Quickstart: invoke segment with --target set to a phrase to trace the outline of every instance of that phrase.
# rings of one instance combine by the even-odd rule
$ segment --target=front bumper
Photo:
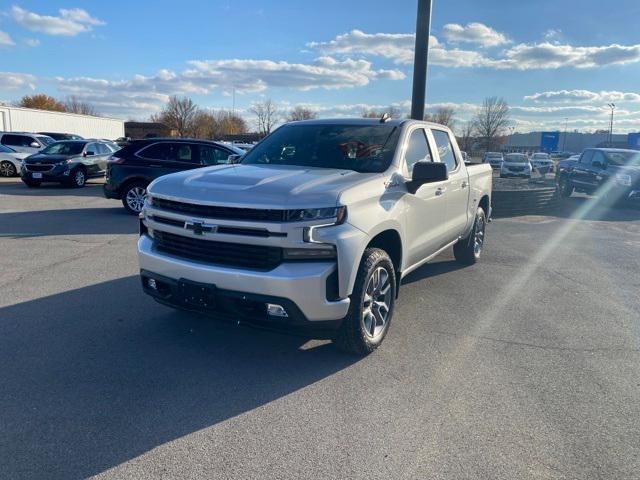
[[[332,321],[340,320],[346,316],[351,301],[347,298],[331,301],[327,299],[328,286],[337,267],[335,262],[286,262],[267,272],[211,265],[172,256],[155,250],[151,239],[143,234],[138,241],[138,249],[140,269],[177,282],[182,279],[208,285],[213,285],[219,291],[241,292],[245,294],[273,298],[284,299],[294,305],[301,315],[294,314],[293,317],[300,318],[303,324],[308,323]],[[171,299],[158,299],[167,303],[171,303]]]
[[[23,163],[20,171],[21,177],[27,180],[34,180],[42,182],[63,182],[69,179],[70,169],[67,164],[56,164],[52,169],[44,171],[33,171],[26,168]]]

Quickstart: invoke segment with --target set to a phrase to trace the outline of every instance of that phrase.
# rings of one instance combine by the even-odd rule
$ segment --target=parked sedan
[[[536,169],[539,173],[544,174],[548,173],[553,171],[554,167],[554,163],[551,158],[547,153],[538,152],[533,154],[530,158],[532,168]]]
[[[106,182],[103,187],[106,198],[121,200],[124,207],[131,214],[137,214],[142,210],[146,196],[146,188],[154,180],[163,175],[196,168],[231,163],[246,152],[230,144],[194,139],[160,138],[148,139],[131,141],[123,148],[115,153],[109,158],[106,176]]]
[[[0,176],[9,177],[18,176],[22,164],[22,160],[29,155],[28,153],[18,152],[11,148],[4,145],[0,145]]]
[[[38,153],[27,157],[23,162],[21,170],[22,181],[29,187],[38,187],[43,182],[55,182],[74,187],[83,187],[88,178],[104,176],[106,170],[107,158],[112,154],[112,150],[107,146],[106,142],[97,140],[87,140],[75,141],[62,141],[53,143]]]
[[[519,153],[511,153],[506,155],[500,169],[500,178],[513,177],[520,177],[531,178],[532,167],[527,155]]]

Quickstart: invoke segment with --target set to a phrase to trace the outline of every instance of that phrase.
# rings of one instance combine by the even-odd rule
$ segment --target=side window
[[[600,163],[601,166],[605,164],[606,160],[602,152],[596,150],[593,154],[591,162],[592,165],[597,162],[601,162]]]
[[[431,155],[425,132],[422,128],[413,131],[409,138],[405,155],[405,159],[409,175],[412,174],[415,163],[422,161],[432,161]]]
[[[97,145],[96,143],[90,143],[86,145],[85,151],[88,155],[90,151],[93,155],[97,155],[99,154],[98,150]]]
[[[207,165],[213,165],[224,164],[228,163],[228,158],[230,153],[222,149],[213,146],[207,145],[199,145],[200,157],[200,163]]]
[[[174,147],[176,151],[176,158],[178,162],[191,163],[197,163],[195,152],[195,145],[189,144],[176,144]]]
[[[579,160],[579,163],[587,165],[591,165],[592,159],[594,154],[594,150],[586,150],[582,155]]]
[[[175,159],[173,144],[167,143],[156,143],[139,151],[137,155],[141,157],[146,159],[171,161]]]
[[[446,164],[448,171],[453,171],[457,166],[457,162],[449,136],[447,132],[441,130],[431,129],[435,140],[441,162]]]
[[[2,138],[2,144],[6,145],[15,146],[23,146],[23,141],[22,136],[17,135],[5,134]]]
[[[97,154],[100,155],[104,155],[110,152],[104,144],[95,144],[96,146]]]

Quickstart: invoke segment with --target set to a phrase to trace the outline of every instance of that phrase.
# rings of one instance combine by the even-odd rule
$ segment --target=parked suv
[[[29,155],[28,153],[18,152],[11,148],[4,145],[0,145],[0,176],[11,177],[18,175],[22,164],[22,160]]]
[[[412,120],[337,119],[294,122],[282,126],[248,152],[238,163],[167,175],[149,184],[149,194],[142,214],[138,250],[144,291],[163,304],[287,331],[302,331],[311,336],[333,338],[342,349],[359,354],[371,353],[383,340],[391,323],[401,278],[451,246],[456,259],[466,265],[475,263],[481,255],[491,203],[492,170],[487,164],[465,165],[452,132],[442,125]]]
[[[56,141],[52,138],[44,135],[18,132],[0,132],[0,144],[7,146],[18,152],[27,153],[31,154],[35,153]]]
[[[224,164],[228,163],[230,156],[234,157],[244,155],[244,151],[234,146],[205,140],[166,138],[149,139],[132,141],[114,154],[108,161],[104,193],[106,198],[121,200],[125,209],[132,214],[138,214],[142,209],[146,193],[146,186],[158,177],[171,173],[206,166]]]
[[[489,163],[493,169],[499,169],[501,166],[504,159],[503,154],[499,152],[486,152],[483,159],[483,163]]]
[[[107,159],[113,152],[106,142],[97,140],[74,141],[62,141],[53,143],[38,153],[28,157],[23,161],[21,171],[22,180],[28,187],[37,187],[43,182],[56,182],[75,187],[83,187],[88,178],[104,176],[106,168]]]
[[[81,140],[85,139],[81,136],[76,134],[67,133],[49,132],[39,132],[39,134],[51,137],[52,138],[57,141],[68,140]]]

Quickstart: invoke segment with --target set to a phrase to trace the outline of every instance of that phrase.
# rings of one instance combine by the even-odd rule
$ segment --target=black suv
[[[44,182],[55,182],[74,187],[83,187],[88,178],[104,176],[108,157],[116,150],[108,142],[97,140],[72,140],[70,141],[60,141],[51,144],[39,152],[24,159],[21,170],[21,179],[28,187],[37,187]]]
[[[110,157],[108,161],[104,193],[106,198],[120,199],[128,212],[132,214],[138,214],[142,209],[146,195],[146,188],[149,183],[160,176],[185,170],[208,166],[228,163],[231,157],[240,156],[246,152],[233,146],[205,140],[166,138],[155,138],[149,139],[132,141]]]

